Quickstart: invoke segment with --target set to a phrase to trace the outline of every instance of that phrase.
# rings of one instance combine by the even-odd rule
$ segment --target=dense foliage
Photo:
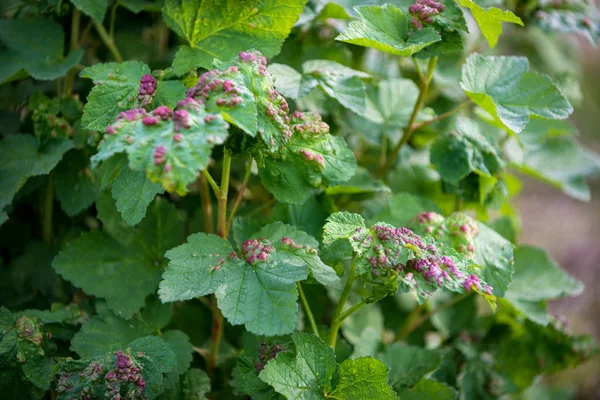
[[[584,1],[390,0],[388,4],[359,5],[352,1],[246,0],[12,0],[0,6],[0,132],[0,391],[2,399],[200,399],[204,398],[307,399],[466,399],[526,398],[537,377],[574,367],[594,356],[598,349],[590,336],[573,334],[564,319],[548,314],[548,301],[581,293],[584,285],[566,273],[541,248],[519,244],[519,212],[513,205],[524,174],[534,177],[577,199],[590,200],[586,178],[600,170],[600,157],[577,143],[577,130],[566,121],[581,98],[569,48],[557,34],[581,34],[595,44],[600,30],[600,13]],[[510,30],[511,41],[502,42],[502,29]],[[548,62],[551,51],[562,63]]]

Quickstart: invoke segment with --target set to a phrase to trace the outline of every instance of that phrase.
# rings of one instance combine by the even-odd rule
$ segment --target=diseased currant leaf
[[[528,60],[524,57],[492,56],[483,56],[479,54],[471,54],[463,66],[461,86],[467,95],[476,103],[486,111],[496,120],[512,131],[519,133],[524,129],[532,115],[550,119],[565,119],[573,112],[573,107],[547,75],[532,72],[528,72],[529,66]]]
[[[466,118],[458,118],[456,122],[456,130],[441,134],[433,142],[430,154],[431,163],[436,167],[442,179],[455,185],[472,173],[492,178],[503,169],[503,162],[495,148],[480,131],[478,126],[472,121]]]
[[[259,378],[273,387],[275,391],[288,398],[312,400],[325,398],[342,399],[356,399],[360,398],[379,399],[397,399],[396,393],[386,383],[388,367],[378,360],[368,357],[345,361],[337,366],[333,349],[326,345],[321,339],[314,335],[298,332],[292,336],[295,347],[295,352],[285,352],[278,354],[276,358],[270,360],[261,372]]]
[[[487,10],[477,4],[472,0],[460,0],[460,5],[469,9],[477,23],[481,31],[492,49],[497,43],[498,39],[502,33],[502,22],[509,22],[524,26],[522,20],[510,11],[500,9],[495,7],[491,7]]]
[[[18,314],[14,315],[6,308],[0,306],[0,387],[3,391],[3,396],[9,396],[14,393],[14,397],[8,398],[18,398],[28,392],[34,398],[40,398],[45,391],[49,389],[54,373],[55,363],[47,353],[50,344],[42,323],[36,318]]]
[[[18,79],[20,71],[24,70],[35,79],[44,80],[52,80],[63,76],[73,67],[79,63],[84,53],[82,49],[72,50],[67,57],[63,57],[64,45],[64,34],[60,25],[51,19],[37,17],[29,19],[22,18],[16,19],[4,19],[0,21],[0,40],[5,46],[0,52],[0,82],[7,81],[14,77]]]
[[[165,201],[155,201],[148,211],[146,216],[135,230],[125,225],[108,196],[103,196],[97,204],[100,218],[103,222],[103,232],[85,232],[79,238],[70,241],[64,249],[53,260],[53,268],[65,278],[89,294],[105,299],[109,308],[123,318],[128,319],[143,306],[145,297],[155,290],[160,279],[164,251],[180,242],[183,232],[183,224],[178,220],[175,208]]]
[[[354,174],[356,167],[356,160],[351,150],[347,147],[343,138],[329,135],[329,126],[316,114],[295,112],[290,122],[293,134],[289,142],[281,153],[264,159],[264,166],[259,166],[259,175],[264,186],[280,201],[291,203],[303,203],[310,195],[313,188],[332,186],[349,180]]]
[[[370,47],[399,56],[409,56],[436,42],[441,40],[439,35],[432,27],[414,31],[409,31],[409,18],[403,11],[390,4],[381,6],[362,6],[354,8],[360,17],[360,21],[351,22],[347,29],[335,38],[337,40],[361,46]]]
[[[317,243],[315,239],[297,229],[281,223],[275,223],[266,226],[250,238],[244,241],[236,253],[229,242],[212,234],[198,233],[190,236],[187,243],[170,250],[165,255],[170,261],[163,275],[159,290],[159,294],[163,302],[185,300],[214,293],[217,299],[219,308],[232,325],[245,324],[247,330],[257,334],[272,335],[285,334],[293,331],[296,323],[297,313],[297,291],[296,282],[306,279],[310,270],[316,279],[335,285],[337,281],[328,267],[321,262],[316,254],[316,249],[309,245]]]
[[[127,61],[122,63],[115,62],[100,64],[96,64],[81,71],[80,77],[92,79],[95,85],[87,98],[87,102],[84,107],[81,123],[84,128],[103,132],[115,119],[120,112],[133,108],[138,100],[138,93],[140,86],[140,81],[143,76],[150,73],[148,66],[138,61]]]
[[[439,350],[429,350],[421,347],[411,346],[401,343],[395,343],[392,345],[388,346],[382,357],[382,361],[389,366],[390,370],[388,382],[395,390],[399,392],[403,389],[413,386],[427,374],[439,367],[441,360],[441,354]]]
[[[71,141],[59,138],[54,139],[50,139],[40,147],[33,136],[25,134],[11,134],[4,137],[0,142],[0,211],[11,204],[13,198],[29,177],[48,174],[58,163],[66,152],[72,148],[73,144]]]
[[[293,99],[300,99],[300,86],[302,79],[302,74],[297,71],[289,65],[273,63],[268,66],[269,73],[274,77],[273,81],[278,92],[284,96]]]
[[[97,200],[99,193],[96,180],[91,170],[88,157],[80,151],[69,151],[57,166],[54,172],[54,183],[57,197],[63,211],[69,216],[74,216],[89,207]]]
[[[192,97],[205,105],[208,111],[222,114],[225,120],[237,126],[252,137],[259,136],[270,151],[276,151],[280,146],[288,141],[291,135],[288,112],[289,108],[285,99],[276,91],[271,77],[266,68],[266,59],[261,53],[255,50],[240,52],[238,56],[225,63],[214,61],[217,69],[209,71],[201,75],[195,87],[188,91],[188,97]]]
[[[159,395],[163,381],[163,375],[173,370],[177,364],[177,357],[170,347],[162,338],[155,336],[147,336],[133,341],[125,346],[120,347],[119,351],[108,352],[103,355],[90,359],[74,360],[70,358],[62,359],[58,366],[58,381],[57,388],[58,400],[77,399],[89,394],[93,398],[102,398],[107,392],[111,394],[130,393],[133,397],[153,399]]]
[[[112,196],[116,203],[116,207],[124,221],[130,226],[134,226],[138,224],[146,214],[146,209],[156,195],[164,193],[163,187],[157,183],[153,183],[148,179],[143,171],[135,171],[125,166],[116,177],[112,189]]]
[[[214,59],[226,60],[249,48],[256,48],[270,58],[279,53],[281,45],[302,12],[306,0],[274,0],[221,2],[216,0],[195,1],[167,0],[162,11],[163,18],[168,26],[180,36],[186,39],[190,46],[180,46],[173,65],[175,72],[179,75],[198,67],[209,69]]]
[[[478,222],[479,235],[475,238],[474,245],[475,249],[474,260],[483,267],[483,277],[489,285],[493,287],[493,294],[499,297],[503,297],[512,280],[514,269],[514,254],[513,245],[507,240],[493,230],[482,223]]]
[[[103,22],[108,6],[108,0],[70,0],[75,6],[75,7],[86,15],[90,17],[95,21],[99,23]]]
[[[506,298],[517,308],[533,321],[541,325],[547,325],[550,321],[545,301],[567,296],[577,296],[584,290],[584,284],[572,277],[564,271],[552,260],[548,257],[544,250],[531,246],[521,246],[515,251],[514,260],[515,272],[511,283],[506,293]]]
[[[585,180],[588,176],[597,174],[600,170],[600,156],[596,153],[581,147],[573,137],[565,136],[555,136],[549,130],[541,140],[542,145],[528,145],[522,150],[513,146],[508,153],[512,166],[520,171],[543,181],[561,190],[568,195],[578,200],[589,201],[591,197],[591,192]]]
[[[107,132],[99,146],[99,151],[91,159],[94,166],[120,152],[127,152],[131,170],[143,171],[151,182],[159,183],[168,191],[182,195],[186,194],[188,184],[196,180],[199,172],[206,167],[213,146],[223,143],[227,135],[227,125],[219,114],[207,114],[202,105],[189,98],[179,104],[175,111],[163,105],[149,114],[143,109],[135,109],[119,114],[115,123],[107,128]]]
[[[366,110],[366,87],[362,79],[370,78],[369,74],[349,68],[333,61],[325,60],[310,60],[303,63],[302,68],[303,72],[298,91],[299,97],[304,97],[315,88],[318,87],[324,91],[328,96],[336,100],[343,106],[353,111],[358,114],[363,114]]]
[[[327,222],[323,228],[323,242],[327,245],[332,243],[340,239],[346,239],[356,231],[366,227],[363,217],[359,214],[343,211],[332,214],[327,218]]]

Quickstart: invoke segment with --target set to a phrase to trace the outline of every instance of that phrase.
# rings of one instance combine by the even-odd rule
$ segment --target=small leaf
[[[483,267],[482,275],[488,284],[493,287],[493,294],[499,297],[504,296],[513,276],[514,268],[513,244],[482,223],[478,222],[478,227],[479,233],[474,242],[475,251],[474,260]]]
[[[497,57],[471,54],[463,66],[461,86],[469,97],[492,116],[496,120],[512,131],[518,133],[522,131],[528,123],[531,115],[552,119],[565,119],[573,112],[573,107],[547,75],[532,72],[528,72],[529,64],[525,57],[509,57],[505,56]]]
[[[453,388],[441,382],[431,379],[423,378],[412,387],[403,389],[398,391],[400,398],[404,400],[428,400],[432,399],[441,400],[455,400],[457,397],[457,391]]]
[[[114,182],[112,190],[112,195],[116,202],[116,207],[124,221],[130,226],[135,226],[142,220],[146,213],[147,208],[157,194],[161,194],[165,192],[160,184],[150,182],[143,171],[139,172],[126,167],[123,167]]]
[[[69,151],[55,169],[55,175],[54,183],[56,191],[56,196],[60,203],[62,209],[69,216],[74,216],[92,205],[97,199],[100,194],[89,164],[89,158],[81,152],[77,151]]]
[[[162,11],[163,18],[168,26],[180,36],[186,39],[190,46],[182,46],[178,52],[173,66],[177,74],[181,75],[193,68],[201,67],[209,69],[214,58],[226,60],[249,48],[256,48],[270,58],[279,53],[281,45],[302,12],[306,0],[284,0],[224,3],[216,0],[206,0],[202,2],[175,0],[167,0]],[[186,57],[179,56],[182,51],[188,53]]]
[[[98,23],[102,23],[104,19],[106,11],[108,7],[108,0],[69,0],[74,4],[77,9],[93,19],[95,21]]]
[[[395,390],[399,391],[407,387],[413,386],[427,374],[437,368],[441,362],[441,353],[437,350],[429,350],[424,348],[406,345],[402,343],[397,343],[388,346],[382,357],[382,361],[390,367],[390,370],[388,382]]]
[[[497,43],[498,39],[502,33],[502,22],[509,22],[524,26],[522,20],[511,12],[507,10],[506,11],[495,7],[491,7],[487,10],[477,4],[472,0],[460,0],[460,5],[471,10],[471,12],[479,27],[492,49]]]
[[[409,56],[440,40],[439,34],[432,28],[426,28],[409,33],[408,17],[398,8],[390,4],[381,6],[362,6],[354,8],[360,17],[360,21],[354,21],[335,39],[337,40],[361,46],[369,47],[400,56]]]
[[[178,102],[184,100],[186,96],[186,88],[184,83],[180,81],[158,81],[157,83],[155,97],[154,96],[153,108],[157,108],[160,106],[166,106],[170,108],[175,108]]]

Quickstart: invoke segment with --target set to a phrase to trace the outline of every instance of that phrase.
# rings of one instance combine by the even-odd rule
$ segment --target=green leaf
[[[432,28],[426,28],[411,32],[409,30],[409,18],[398,8],[390,4],[380,6],[362,6],[354,8],[360,17],[360,21],[351,22],[349,26],[335,39],[348,43],[372,48],[399,56],[409,56],[440,40],[439,34]]]
[[[75,216],[92,205],[97,200],[99,193],[97,185],[89,164],[89,159],[84,153],[77,151],[69,151],[57,166],[54,173],[54,183],[56,192],[56,196],[60,203],[62,209],[70,217]]]
[[[470,174],[474,173],[488,177],[493,177],[503,169],[503,163],[496,150],[486,137],[482,135],[477,125],[472,121],[466,118],[458,118],[456,122],[456,130],[439,135],[432,144],[430,156],[431,162],[436,168],[443,180],[456,185]]]
[[[292,336],[295,346],[295,353],[285,352],[278,354],[276,358],[268,362],[260,374],[260,379],[272,386],[276,391],[287,398],[302,399],[320,399],[324,398],[341,399],[397,399],[396,395],[386,383],[388,367],[376,359],[365,357],[354,360],[346,360],[341,365],[336,364],[334,351],[316,336],[299,332]]]
[[[355,232],[365,227],[365,222],[363,218],[360,214],[352,213],[345,211],[332,214],[327,218],[327,222],[323,229],[323,240],[324,244],[330,244],[340,239],[346,239]]]
[[[404,128],[408,123],[419,94],[419,90],[416,84],[410,79],[398,79],[383,80],[378,83],[376,91],[372,97],[373,105],[371,112],[367,112],[364,117],[371,121],[384,126],[386,130],[396,128]],[[397,95],[402,92],[402,96]]]
[[[408,226],[409,222],[418,214],[424,212],[432,212],[439,213],[441,212],[438,206],[430,200],[428,199],[413,195],[409,193],[398,193],[390,197],[388,204],[373,220],[382,221],[397,226]]]
[[[163,382],[163,375],[173,370],[177,364],[177,359],[176,355],[165,341],[159,337],[153,336],[148,336],[136,340],[120,348],[120,352],[110,352],[92,359],[80,360],[74,360],[70,358],[62,359],[59,363],[58,373],[59,377],[57,389],[58,399],[77,399],[91,394],[93,398],[100,398],[104,396],[110,383],[115,381],[105,379],[109,372],[117,369],[117,354],[128,361],[139,370],[139,373],[145,384],[145,388],[141,389],[132,382],[118,382],[116,387],[121,393],[130,392],[133,397],[153,399],[160,393]]]
[[[159,183],[168,191],[183,195],[187,193],[187,186],[197,179],[198,173],[206,168],[212,147],[223,142],[227,136],[227,125],[219,115],[207,114],[202,105],[191,99],[187,99],[174,111],[165,107],[155,110],[152,116],[141,109],[132,110],[120,115],[114,125],[110,127],[113,133],[107,133],[99,146],[99,152],[92,157],[92,165],[97,166],[99,162],[108,159],[116,153],[128,152],[130,168],[135,171],[144,171],[151,182]],[[158,190],[156,186],[147,187],[148,193]],[[145,189],[142,183],[140,190]],[[115,185],[119,183],[118,176]],[[117,197],[115,193],[113,188],[113,195]]]
[[[300,97],[303,97],[317,87],[321,88],[328,96],[336,100],[343,106],[353,111],[358,114],[363,114],[366,110],[366,87],[361,79],[370,78],[369,74],[346,67],[336,62],[327,60],[309,60],[302,64],[303,75],[300,83],[299,92]]]
[[[146,214],[146,210],[148,206],[157,195],[165,192],[160,184],[154,183],[147,179],[144,172],[135,171],[127,167],[123,167],[117,176],[112,187],[112,195],[116,202],[116,207],[124,221],[130,226],[134,226],[138,224]]]
[[[595,7],[591,3],[589,9],[586,9],[587,3],[576,3],[572,5],[568,4],[556,9],[548,8],[542,9],[537,11],[534,16],[534,23],[546,32],[558,32],[570,34],[578,34],[586,37],[592,46],[596,46],[600,35],[600,18]],[[572,10],[567,8],[573,7]]]
[[[545,301],[567,296],[577,296],[584,290],[584,284],[572,277],[564,271],[552,260],[548,257],[544,250],[530,246],[521,246],[515,252],[514,256],[515,262],[514,266],[515,272],[510,286],[506,293],[506,298],[529,318],[538,324],[547,325],[550,320],[546,308]]]
[[[547,75],[532,72],[528,72],[529,64],[525,57],[509,57],[505,56],[497,57],[471,54],[463,66],[461,86],[467,95],[476,103],[486,111],[496,120],[512,131],[518,133],[522,131],[530,120],[530,115],[551,119],[565,119],[573,112],[573,107]]]
[[[474,260],[483,267],[482,275],[488,284],[492,286],[494,295],[501,297],[505,296],[506,291],[510,284],[514,271],[514,264],[513,245],[507,240],[487,226],[479,221],[478,226],[479,233],[474,242],[475,251]]]
[[[253,351],[252,357],[244,351],[242,351],[236,361],[236,365],[232,373],[233,379],[232,385],[240,392],[258,400],[270,400],[281,399],[281,396],[274,391],[273,388],[259,378],[258,372],[256,368],[254,359],[258,359],[257,355]]]
[[[201,67],[209,69],[214,58],[226,60],[249,48],[256,48],[267,57],[271,57],[279,53],[281,45],[302,12],[306,0],[270,0],[234,2],[225,4],[216,0],[195,1],[167,0],[162,11],[163,18],[168,26],[180,36],[187,40],[190,46],[182,46],[178,52],[173,66],[177,74],[182,74],[193,68]],[[181,56],[180,52],[186,52],[186,57]]]
[[[108,0],[70,0],[75,6],[79,10],[97,22],[102,23],[104,19],[106,11],[108,7]]]
[[[156,12],[160,11],[163,5],[163,0],[120,0],[120,5],[121,5],[136,14],[142,11],[147,11]]]
[[[592,151],[582,148],[574,138],[548,135],[541,146],[528,146],[522,151],[513,147],[509,153],[511,160],[511,165],[520,171],[543,181],[561,190],[568,195],[578,200],[589,201],[591,197],[591,192],[585,180],[588,176],[596,174],[600,171],[600,156]]]
[[[310,195],[313,188],[335,185],[349,180],[354,174],[356,167],[356,160],[353,153],[347,146],[343,138],[330,135],[328,125],[321,121],[320,115],[308,113],[294,113],[291,120],[291,125],[293,133],[292,137],[282,153],[276,156],[265,158],[263,166],[259,166],[259,175],[264,186],[269,191],[280,201],[290,203],[303,203]]]
[[[413,346],[409,346],[402,343],[395,343],[392,345],[388,346],[382,357],[382,361],[389,366],[390,370],[388,382],[394,389],[400,392],[403,389],[414,385],[422,379],[425,375],[434,370],[441,364],[441,353],[437,350],[429,350],[424,348]]]
[[[127,227],[121,219],[110,198],[105,197],[100,199],[97,205],[103,225],[103,232],[85,232],[78,238],[69,242],[66,247],[53,260],[53,268],[66,279],[89,294],[106,299],[108,307],[118,315],[128,320],[142,306],[147,295],[154,292],[160,279],[164,251],[180,242],[183,232],[183,227],[173,206],[164,201],[156,201],[136,230]]]
[[[278,92],[284,96],[293,99],[300,99],[300,86],[302,79],[302,74],[297,71],[289,65],[273,63],[268,66],[268,71],[274,78],[274,83]]]
[[[169,330],[162,335],[163,340],[168,344],[172,351],[176,354],[177,360],[177,370],[179,374],[185,373],[190,367],[193,357],[193,347],[188,336],[184,332],[177,330]]]
[[[345,183],[329,187],[325,191],[329,196],[344,195],[366,195],[378,193],[384,193],[389,194],[392,190],[381,181],[373,179],[370,172],[366,169],[362,167],[358,167],[353,177]]]
[[[44,80],[52,80],[63,76],[80,62],[84,52],[81,48],[70,52],[67,57],[63,57],[64,43],[64,34],[60,25],[53,20],[36,17],[31,19],[4,19],[0,21],[0,40],[5,46],[0,52],[0,82],[9,80],[23,69],[35,79]]]
[[[205,400],[207,399],[206,395],[211,389],[210,379],[204,371],[197,368],[191,369],[182,376],[178,384],[174,388],[169,389],[160,396],[159,400]]]
[[[411,388],[405,388],[398,391],[399,397],[404,400],[428,400],[432,399],[441,400],[453,400],[457,399],[457,391],[453,388],[441,382],[431,379],[423,378]]]
[[[137,103],[140,81],[143,76],[150,73],[148,66],[138,61],[128,61],[121,63],[114,62],[94,65],[81,71],[80,77],[92,79],[95,85],[87,98],[87,102],[84,107],[81,123],[84,128],[103,132],[115,119],[120,112],[133,108]]]
[[[43,145],[39,147],[36,140],[33,136],[24,134],[6,135],[0,143],[0,210],[11,204],[13,198],[29,177],[48,174],[58,163],[66,152],[72,148],[73,144],[71,141],[62,139],[50,139]]]
[[[175,108],[178,102],[184,100],[186,96],[186,87],[184,83],[180,81],[157,81],[156,91],[153,103],[153,108],[156,108],[160,106],[166,106],[170,108]]]
[[[472,0],[460,0],[460,5],[471,10],[471,12],[481,31],[492,49],[497,43],[498,39],[502,33],[502,22],[509,22],[524,26],[522,20],[511,12],[507,10],[506,11],[495,7],[491,7],[487,10],[477,4]]]
[[[317,244],[316,240],[308,235],[290,226],[280,223],[275,223],[266,226],[242,244],[239,252],[235,252],[229,242],[214,235],[201,233],[190,235],[187,243],[170,250],[165,255],[170,261],[163,275],[159,290],[159,294],[163,302],[185,300],[214,293],[217,299],[219,308],[232,325],[245,324],[247,330],[256,334],[273,335],[289,333],[295,328],[297,314],[297,291],[296,282],[306,279],[310,270],[316,279],[331,284],[337,284],[335,273],[322,263],[316,254],[316,249],[311,246]]]

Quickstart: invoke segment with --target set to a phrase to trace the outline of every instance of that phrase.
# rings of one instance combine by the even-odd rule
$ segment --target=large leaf
[[[50,139],[43,145],[39,147],[36,140],[33,136],[24,134],[16,134],[14,135],[7,135],[0,143],[0,212],[7,206],[11,204],[13,198],[18,191],[25,183],[29,177],[47,174],[56,166],[66,152],[74,146],[71,141],[63,139]]]
[[[164,273],[159,292],[161,299],[165,302],[190,299],[215,292],[219,307],[231,324],[245,324],[248,331],[259,334],[272,335],[289,333],[295,328],[297,314],[297,291],[296,282],[306,279],[310,271],[317,280],[334,285],[339,284],[334,273],[320,261],[316,253],[316,242],[314,238],[290,226],[280,223],[268,225],[253,235],[253,238],[243,241],[237,253],[229,242],[214,235],[199,233],[190,236],[187,243],[167,252],[165,256],[171,260]]]
[[[382,51],[401,56],[409,56],[436,42],[441,40],[439,34],[432,28],[426,28],[415,31],[409,31],[409,17],[401,10],[390,4],[380,6],[363,6],[354,8],[360,17],[360,21],[351,22],[347,29],[338,36],[336,40],[367,47],[371,47]]]
[[[120,112],[133,108],[137,102],[141,78],[150,72],[148,66],[138,61],[128,61],[121,63],[114,62],[94,65],[81,71],[80,77],[92,79],[95,85],[87,98],[87,102],[84,107],[81,123],[83,127],[92,130],[104,131],[115,119]]]
[[[84,232],[80,237],[69,242],[66,247],[57,255],[53,262],[53,268],[65,278],[89,294],[105,299],[109,308],[123,318],[128,319],[143,306],[146,296],[155,291],[160,278],[164,252],[181,241],[184,227],[178,220],[175,208],[164,201],[156,201],[137,229],[128,228],[118,214],[110,197],[106,196],[98,201],[99,216],[103,223],[103,232]]]
[[[354,174],[356,167],[356,160],[353,153],[347,146],[343,138],[330,135],[328,125],[321,121],[320,116],[308,113],[294,113],[291,120],[291,125],[293,133],[291,140],[287,143],[283,152],[264,159],[264,166],[259,166],[259,175],[264,186],[280,201],[291,203],[303,203],[310,195],[313,188],[332,186],[349,180]]]
[[[429,350],[424,348],[412,346],[408,346],[402,343],[395,343],[387,348],[382,357],[382,361],[390,367],[390,371],[388,383],[397,391],[414,385],[427,374],[437,368],[441,362],[441,353],[437,350]]]
[[[224,2],[216,0],[193,1],[181,0],[167,0],[163,10],[163,17],[167,25],[179,35],[186,39],[190,46],[182,46],[177,53],[173,65],[176,73],[181,75],[191,69],[201,67],[209,69],[214,58],[226,60],[249,48],[256,48],[270,58],[279,53],[281,45],[302,12],[306,0],[292,0],[228,1]]]
[[[327,398],[338,399],[363,399],[390,400],[397,399],[396,393],[386,383],[388,367],[378,360],[369,357],[365,357],[354,360],[347,360],[337,366],[333,349],[327,346],[321,339],[316,336],[304,333],[295,333],[292,337],[295,347],[295,352],[285,352],[268,362],[260,374],[260,379],[272,386],[279,393],[288,398],[311,400]]]
[[[595,5],[581,2],[562,4],[557,8],[544,8],[537,11],[534,16],[534,23],[546,32],[557,32],[571,34],[578,34],[586,37],[592,46],[596,46],[600,35],[600,15]],[[553,7],[552,2],[549,7]]]
[[[84,53],[82,49],[71,51],[67,57],[63,57],[64,41],[64,34],[60,25],[53,20],[41,18],[21,19],[6,19],[0,20],[0,41],[5,47],[0,50],[0,82],[9,80],[23,69],[35,79],[46,80],[52,80],[63,76],[73,67],[79,63]]]
[[[536,323],[547,325],[550,321],[545,301],[560,297],[580,295],[584,288],[583,283],[572,277],[564,271],[552,260],[548,257],[544,250],[530,246],[521,246],[515,252],[515,271],[511,285],[506,293],[506,297],[516,307]]]
[[[187,193],[187,185],[197,179],[198,173],[206,167],[213,146],[223,143],[227,135],[227,125],[219,114],[210,114],[205,111],[203,106],[190,98],[180,103],[175,111],[165,106],[160,107],[149,114],[143,109],[135,109],[120,114],[115,123],[108,128],[108,132],[99,146],[99,152],[92,157],[92,165],[97,166],[99,162],[107,159],[120,152],[127,152],[131,169],[144,172],[150,181],[159,183],[168,191],[183,195]],[[159,192],[154,187],[153,192]]]
[[[472,0],[460,0],[460,5],[464,7],[469,8],[481,31],[491,47],[494,48],[497,43],[499,37],[502,33],[502,22],[509,22],[524,26],[522,20],[510,11],[505,11],[495,7],[491,7],[487,10],[477,4]]]
[[[478,227],[479,234],[474,241],[475,252],[474,259],[477,263],[483,267],[483,275],[488,284],[493,287],[493,291],[494,295],[501,297],[505,295],[506,291],[510,284],[514,271],[514,245],[483,223],[479,222]]]
[[[55,178],[54,183],[56,191],[56,196],[60,203],[61,207],[66,214],[71,217],[79,213],[92,205],[97,200],[99,193],[96,181],[89,164],[89,159],[84,153],[76,151],[69,151],[58,165],[55,171]]]
[[[153,183],[148,179],[143,171],[135,171],[127,167],[121,169],[114,182],[112,189],[112,195],[116,202],[116,207],[124,221],[131,226],[137,225],[145,215],[148,206],[157,194],[161,194],[165,192],[160,184]]]
[[[557,87],[547,75],[532,72],[528,72],[529,66],[528,60],[524,57],[490,56],[484,56],[477,54],[471,54],[462,68],[462,77],[461,86],[469,97],[499,122],[512,131],[519,133],[524,129],[532,115],[550,119],[565,119],[572,113],[573,108]]]

